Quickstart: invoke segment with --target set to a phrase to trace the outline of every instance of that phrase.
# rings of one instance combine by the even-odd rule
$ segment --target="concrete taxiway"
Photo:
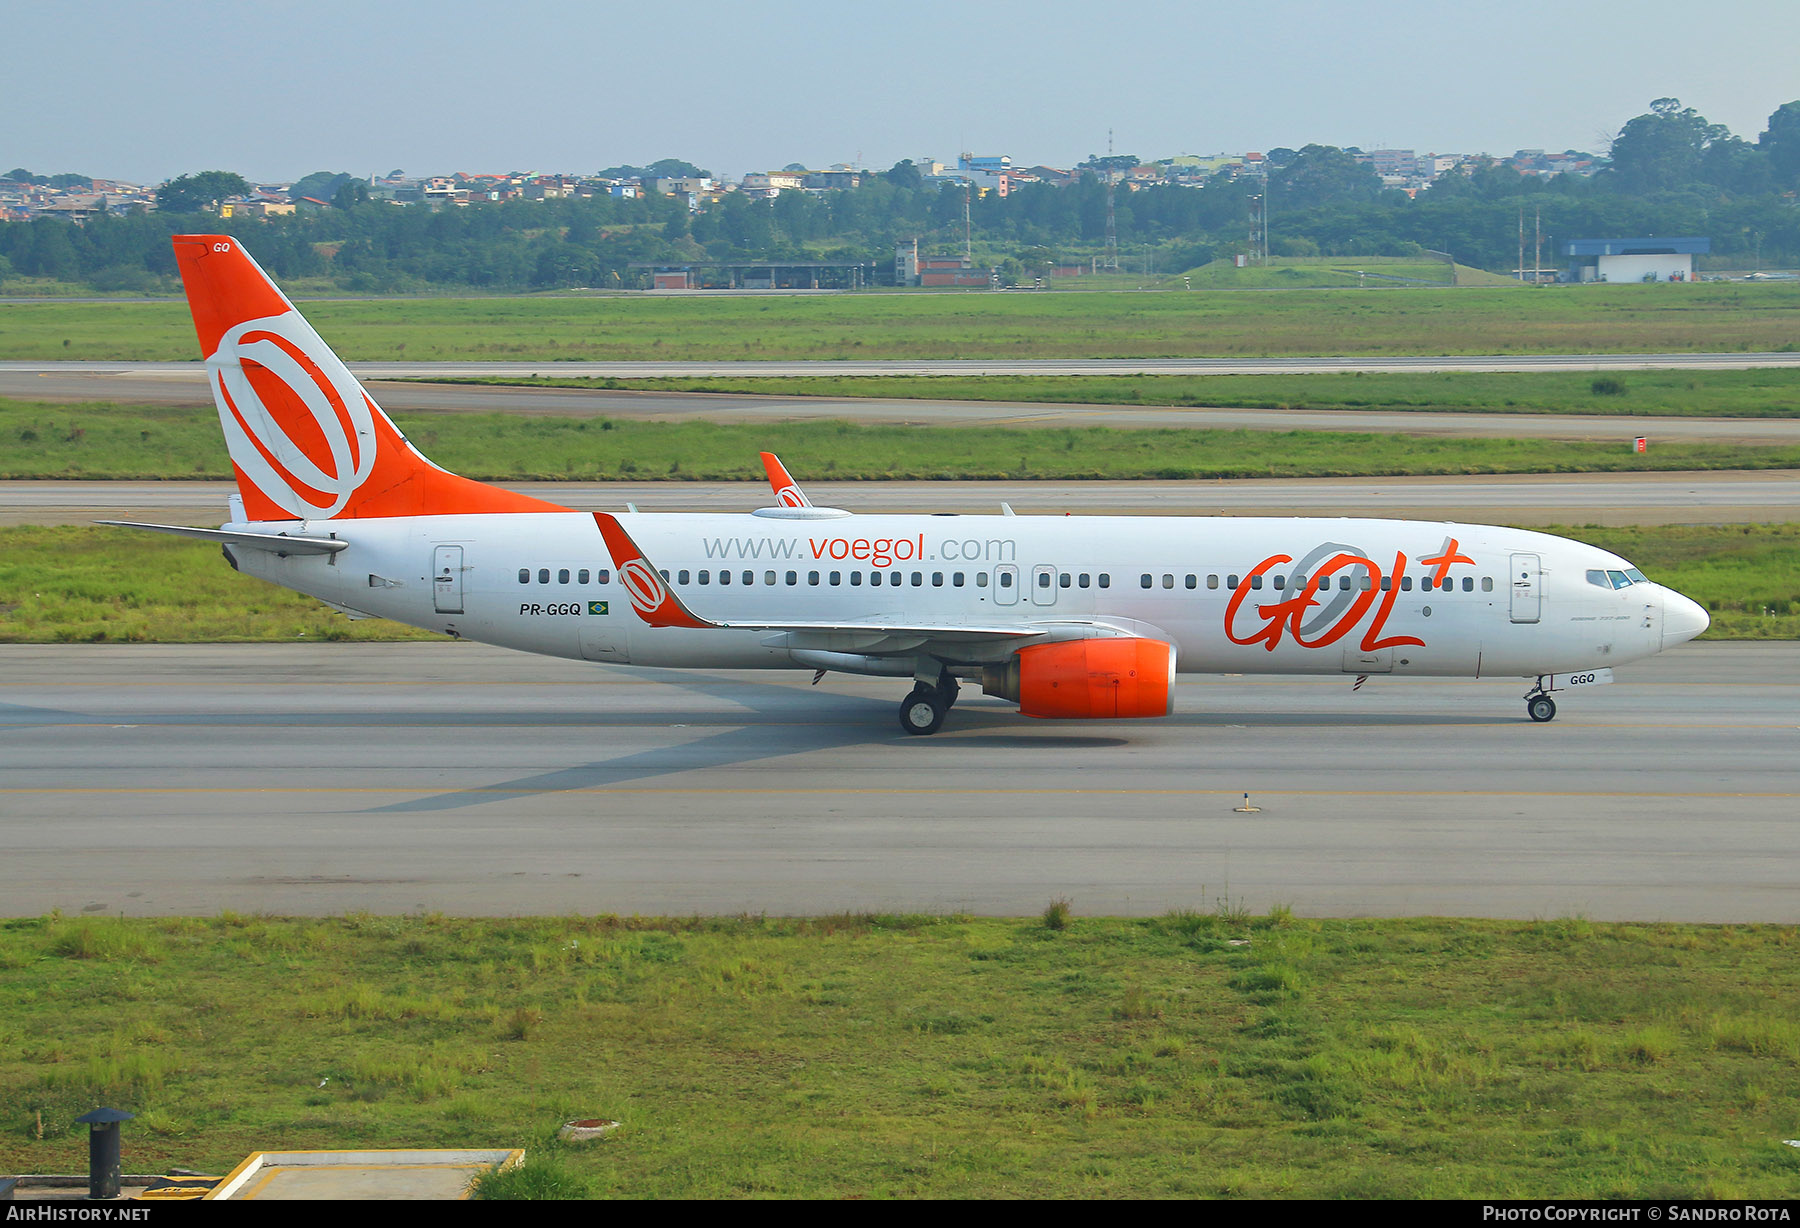
[[[1353,431],[1447,436],[1629,441],[1640,436],[1660,441],[1778,445],[1800,443],[1800,419],[1521,414],[1414,410],[1263,409],[1195,406],[1146,406],[662,392],[444,384],[377,377],[397,370],[390,365],[354,364],[378,402],[392,413],[425,412],[524,413],[551,416],[606,416],[630,419],[746,423],[845,420],[866,424],[1015,427],[1080,427]],[[0,364],[0,395],[52,402],[109,402],[210,408],[211,398],[200,364]],[[516,378],[533,372],[510,364],[414,364],[399,368],[421,379],[477,374]],[[556,364],[546,375],[573,376],[590,366],[617,376],[616,364]],[[783,374],[828,375],[849,364],[817,363],[812,370],[784,364]],[[688,374],[769,375],[755,364],[742,364],[755,370],[729,372],[712,365]],[[660,363],[651,374],[670,374]],[[1284,367],[1290,373],[1310,368]]]
[[[815,503],[860,512],[951,512],[993,514],[1005,501],[1021,514],[1378,516],[1526,525],[1756,523],[1800,519],[1800,483],[1789,470],[1338,479],[1090,482],[815,482],[801,472],[799,479]],[[0,524],[83,524],[99,519],[131,519],[215,526],[224,520],[227,496],[236,489],[226,482],[0,481]],[[631,502],[646,511],[743,512],[772,502],[766,483],[694,482],[509,483],[511,487],[578,510],[618,510]]]
[[[0,647],[0,913],[134,914],[441,910],[459,914],[914,910],[1032,913],[1062,895],[1080,912],[1140,914],[1229,902],[1260,910],[1278,902],[1315,916],[1434,914],[1800,923],[1800,644],[1694,644],[1619,671],[1617,684],[1564,697],[1555,723],[1528,723],[1518,681],[1375,680],[1356,693],[1346,679],[1184,678],[1172,719],[1121,723],[1032,721],[967,691],[939,736],[909,739],[896,728],[897,683],[835,676],[813,689],[804,674],[684,674],[573,664],[469,645],[151,646]],[[1235,813],[1246,791],[1259,813]]]

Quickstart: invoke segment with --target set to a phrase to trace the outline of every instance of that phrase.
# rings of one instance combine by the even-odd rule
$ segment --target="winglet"
[[[759,453],[778,503],[785,507],[812,507],[811,501],[797,485],[775,454],[768,452]]]
[[[718,624],[699,619],[688,610],[613,515],[603,512],[594,512],[594,519],[603,536],[621,581],[626,587],[634,610],[645,623],[654,627],[676,627],[698,629],[717,628]]]

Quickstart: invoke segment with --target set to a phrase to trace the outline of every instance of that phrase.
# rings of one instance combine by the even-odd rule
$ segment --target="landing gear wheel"
[[[1527,701],[1527,711],[1530,718],[1533,722],[1542,723],[1551,721],[1556,713],[1556,706],[1553,700],[1546,696],[1538,696]]]
[[[946,669],[940,676],[936,688],[936,692],[943,708],[947,712],[954,704],[958,695],[959,687],[957,679]]]
[[[903,700],[899,710],[899,722],[904,732],[914,735],[928,735],[934,733],[941,727],[948,708],[939,691],[931,687],[917,687]]]

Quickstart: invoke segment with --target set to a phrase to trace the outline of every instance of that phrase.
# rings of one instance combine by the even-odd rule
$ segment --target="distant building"
[[[1568,270],[1568,280],[1578,282],[1682,282],[1694,280],[1693,256],[1710,253],[1710,239],[1706,237],[1645,237],[1637,238],[1582,239],[1567,241],[1564,252],[1571,260]]]

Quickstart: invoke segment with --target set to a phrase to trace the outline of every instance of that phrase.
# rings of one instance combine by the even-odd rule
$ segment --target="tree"
[[[1612,166],[1605,173],[1618,188],[1633,194],[1683,188],[1702,181],[1702,159],[1709,146],[1732,136],[1724,126],[1712,124],[1691,108],[1681,108],[1680,100],[1672,97],[1653,100],[1650,113],[1628,120],[1611,145]]]
[[[290,200],[297,202],[305,196],[323,202],[332,202],[339,189],[352,178],[348,173],[319,171],[309,174],[293,184],[289,191]]]
[[[1305,208],[1326,204],[1376,200],[1382,193],[1381,181],[1373,169],[1338,147],[1309,144],[1297,152],[1292,160],[1269,177],[1274,200],[1286,208]]]
[[[898,162],[886,172],[887,181],[898,189],[919,189],[922,185],[922,176],[915,164],[909,158]]]
[[[370,198],[367,186],[359,179],[349,179],[339,187],[332,197],[332,207],[342,210],[349,210],[368,203]]]
[[[1768,157],[1771,172],[1777,185],[1784,190],[1800,189],[1800,101],[1790,101],[1770,115],[1767,128],[1759,137],[1758,146]]]
[[[250,186],[239,174],[223,171],[205,171],[191,176],[183,175],[159,188],[156,194],[159,210],[173,213],[192,213],[216,208],[224,198],[249,194]]]

